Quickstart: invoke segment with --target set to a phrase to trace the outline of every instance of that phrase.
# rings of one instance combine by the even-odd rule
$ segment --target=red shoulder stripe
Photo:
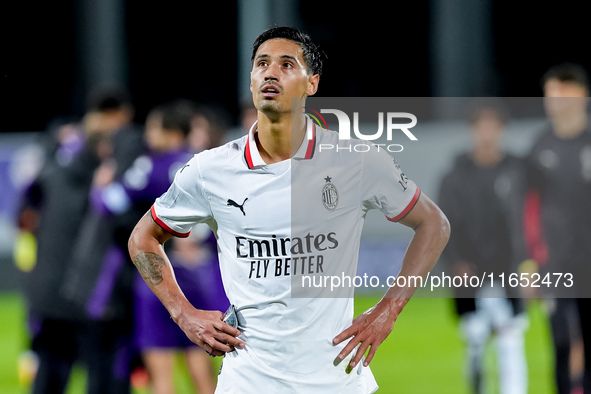
[[[159,218],[158,217],[156,213],[153,204],[150,210],[152,218],[156,223],[166,231],[173,235],[177,237],[184,238],[185,238],[189,236],[190,232],[185,233],[181,233],[173,230],[167,225]]]

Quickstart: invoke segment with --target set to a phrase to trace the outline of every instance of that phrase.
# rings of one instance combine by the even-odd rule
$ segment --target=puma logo
[[[245,198],[242,204],[241,205],[235,202],[234,200],[230,199],[227,200],[227,205],[229,206],[233,206],[240,209],[244,216],[246,215],[244,210],[243,208],[244,204],[248,198]]]

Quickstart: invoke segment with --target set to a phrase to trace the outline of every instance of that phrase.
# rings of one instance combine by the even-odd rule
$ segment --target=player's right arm
[[[172,318],[192,341],[213,355],[220,356],[226,352],[233,351],[235,347],[243,348],[245,343],[236,337],[240,331],[222,321],[223,314],[219,311],[205,311],[194,308],[186,298],[176,281],[172,267],[164,251],[163,244],[174,236],[154,222],[150,214],[146,214],[138,223],[132,233],[128,244],[130,255],[134,264],[147,284],[160,300],[169,312]]]

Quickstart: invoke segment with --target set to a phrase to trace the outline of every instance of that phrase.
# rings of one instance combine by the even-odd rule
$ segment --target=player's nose
[[[279,67],[275,64],[273,63],[267,67],[264,73],[264,80],[267,81],[271,80],[278,81],[279,79]]]

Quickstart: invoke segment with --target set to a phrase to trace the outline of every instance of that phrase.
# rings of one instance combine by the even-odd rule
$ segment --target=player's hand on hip
[[[378,304],[354,319],[352,325],[336,336],[333,340],[333,344],[336,345],[350,338],[351,339],[339,354],[337,358],[341,360],[345,359],[359,344],[359,348],[349,364],[352,368],[358,365],[365,353],[369,350],[364,362],[364,366],[368,366],[372,360],[378,348],[391,332],[399,313],[402,308],[398,308],[397,305],[392,305],[392,299],[384,299]],[[404,300],[405,305],[407,300]]]
[[[241,331],[222,321],[223,313],[219,311],[208,311],[195,309],[182,314],[178,321],[178,325],[185,333],[189,339],[201,347],[207,352],[214,356],[222,356],[227,352],[233,351],[236,347],[241,348],[245,348],[245,343],[237,338]]]

